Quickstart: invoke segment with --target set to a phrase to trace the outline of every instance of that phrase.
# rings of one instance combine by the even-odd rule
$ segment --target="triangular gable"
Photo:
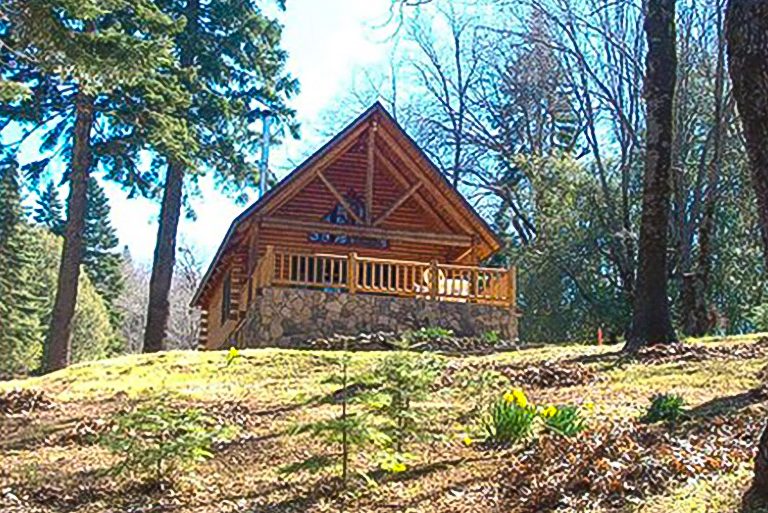
[[[403,195],[403,203],[397,207],[429,213],[446,231],[470,234],[478,239],[481,259],[489,256],[501,248],[501,243],[492,230],[456,189],[452,187],[436,167],[378,101],[283,179],[275,187],[249,207],[234,220],[211,263],[191,303],[196,304],[207,282],[233,243],[238,230],[254,217],[276,212],[298,195],[309,193],[318,186],[318,171],[327,168],[333,173],[333,163],[347,152],[354,151],[355,145],[359,145],[374,120],[378,125],[377,144],[382,144],[386,150],[377,155],[376,165],[386,168],[387,173],[378,173],[380,182],[386,180],[397,183],[395,189],[414,193],[410,196]],[[387,207],[375,203],[370,215],[378,217],[385,216]],[[407,175],[406,170],[418,173],[418,177]],[[418,187],[418,181],[429,186]]]

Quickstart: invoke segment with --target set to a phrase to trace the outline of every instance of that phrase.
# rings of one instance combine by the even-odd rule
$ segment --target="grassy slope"
[[[324,478],[310,475],[282,476],[278,468],[326,448],[309,439],[291,437],[286,433],[295,423],[334,415],[337,408],[316,402],[338,387],[322,383],[334,366],[336,353],[266,349],[244,351],[245,358],[226,369],[224,352],[170,352],[154,356],[136,355],[79,365],[47,376],[0,384],[0,390],[17,387],[43,389],[57,404],[55,409],[20,418],[0,418],[0,492],[0,509],[18,507],[20,511],[116,511],[144,506],[156,500],[134,493],[101,472],[116,461],[99,447],[83,443],[74,435],[95,419],[109,418],[109,413],[160,391],[171,391],[183,402],[203,405],[227,419],[237,403],[245,407],[243,439],[224,449],[182,483],[182,494],[161,496],[162,503],[173,504],[176,511],[240,511],[247,506],[256,511],[324,511],[331,501],[323,496]],[[634,419],[643,412],[650,394],[663,391],[681,394],[691,406],[745,392],[758,385],[758,371],[768,363],[766,357],[741,360],[714,359],[697,362],[616,365],[613,358],[586,364],[603,378],[592,385],[532,390],[529,395],[536,403],[592,401],[597,405],[591,423],[602,423],[609,418]],[[415,450],[421,458],[412,472],[366,492],[356,511],[463,511],[462,503],[473,503],[472,511],[495,511],[472,501],[472,493],[481,493],[483,480],[493,480],[497,468],[510,454],[482,451],[461,445],[462,429],[455,427],[456,418],[471,406],[459,386],[448,386],[436,391],[432,399],[445,440]],[[707,475],[663,491],[628,509],[640,512],[734,511],[742,490],[751,475],[748,461],[732,473]],[[575,345],[525,350],[482,357],[447,358],[449,367],[518,364],[554,366],[552,362],[616,351],[616,347],[604,348]],[[354,353],[351,374],[367,368],[383,357],[383,353]],[[751,343],[753,339],[707,341],[707,346]],[[7,495],[8,490],[26,506],[16,506]],[[748,408],[762,410],[766,404],[755,404]]]

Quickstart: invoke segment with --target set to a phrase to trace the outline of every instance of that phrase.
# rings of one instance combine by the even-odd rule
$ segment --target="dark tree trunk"
[[[144,336],[143,353],[163,351],[170,310],[169,297],[175,263],[176,241],[179,220],[181,212],[185,165],[172,159],[168,164],[161,208],[157,238],[150,281],[147,320]],[[180,47],[180,63],[183,68],[192,67],[194,60],[194,53],[191,47],[197,31],[200,4],[199,0],[188,0],[186,7],[186,24],[184,32],[177,38],[177,43]]]
[[[755,462],[755,472],[753,481],[751,487],[747,492],[744,497],[746,505],[753,506],[768,506],[768,424],[767,422],[758,445],[758,451]]]
[[[733,92],[741,119],[758,207],[758,215],[763,243],[765,266],[768,273],[768,3],[763,0],[730,0],[726,12],[726,37],[728,45],[729,70],[733,86]]]
[[[764,272],[768,273],[768,3],[764,0],[729,0],[726,12],[726,38],[728,46],[729,70],[733,86],[733,92],[741,119],[758,207],[758,216],[763,243],[765,267]],[[768,424],[759,442],[755,468],[755,473],[750,496],[759,502],[768,503]]]
[[[149,290],[149,300],[143,348],[144,353],[155,352],[163,350],[170,310],[169,297],[175,262],[176,238],[182,203],[182,197],[184,174],[184,169],[182,165],[176,162],[171,162],[167,167],[166,177],[160,215],[158,233],[154,255]]]
[[[92,159],[90,136],[94,121],[94,99],[80,92],[75,102],[76,115],[73,138],[73,146],[70,166],[69,181],[70,192],[67,202],[67,219],[57,285],[57,290],[47,339],[45,355],[45,370],[49,372],[64,368],[69,365],[70,356],[72,325],[78,291],[78,284],[83,248],[83,240],[87,199],[87,187]]]
[[[676,77],[675,0],[648,0],[645,26],[648,48],[646,64],[645,92],[647,115],[647,144],[644,177],[643,201],[638,258],[638,271],[634,299],[632,325],[625,350],[632,352],[651,344],[674,342],[676,338],[671,322],[667,284],[667,243],[669,219],[671,151],[673,135],[673,103]]]

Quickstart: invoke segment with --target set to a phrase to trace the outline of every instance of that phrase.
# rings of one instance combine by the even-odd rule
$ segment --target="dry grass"
[[[336,365],[339,353],[268,349],[243,351],[244,358],[227,368],[225,353],[175,351],[152,356],[137,355],[78,365],[46,376],[0,383],[0,391],[16,388],[42,389],[55,402],[55,409],[18,416],[0,417],[0,511],[196,511],[318,512],[338,510],[340,500],[335,481],[328,476],[303,473],[286,476],[279,469],[306,456],[331,450],[315,440],[287,434],[296,423],[335,416],[339,408],[320,401],[339,387],[323,383]],[[733,401],[759,384],[757,372],[768,363],[768,358],[712,359],[654,364],[623,362],[614,354],[619,348],[570,345],[525,350],[480,357],[444,357],[448,366],[455,369],[509,368],[558,366],[577,361],[600,379],[585,385],[533,389],[528,393],[535,403],[594,402],[597,407],[590,422],[594,426],[611,421],[633,421],[644,411],[650,395],[661,391],[681,394],[692,408],[707,403],[710,412],[758,417],[767,405],[759,401]],[[461,444],[464,429],[457,420],[474,406],[462,383],[450,381],[434,393],[429,404],[437,410],[432,425],[443,437],[417,448],[420,459],[409,472],[395,477],[377,476],[377,487],[361,487],[356,495],[347,498],[349,511],[516,511],[514,505],[500,506],[499,468],[513,459],[517,450],[483,451]],[[115,457],[79,435],[129,404],[143,401],[159,392],[170,393],[178,403],[200,405],[224,419],[242,424],[242,438],[219,450],[213,459],[199,466],[172,491],[149,491],[104,474],[116,462]],[[674,483],[638,504],[625,503],[622,510],[646,513],[666,512],[737,511],[741,492],[749,480],[750,462],[745,460],[732,471],[704,473],[698,480]],[[352,354],[350,374],[354,375],[374,366],[386,353],[362,352]],[[755,337],[724,340],[688,341],[692,345],[723,346],[754,343]],[[361,457],[356,462],[357,468],[375,468],[374,462]]]

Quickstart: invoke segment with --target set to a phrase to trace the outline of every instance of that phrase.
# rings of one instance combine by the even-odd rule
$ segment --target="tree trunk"
[[[79,93],[76,100],[76,115],[73,138],[73,146],[70,166],[69,181],[70,190],[67,205],[67,216],[62,253],[57,282],[57,290],[48,335],[45,354],[45,370],[49,372],[64,368],[69,365],[70,357],[72,325],[78,291],[78,284],[83,248],[83,241],[87,200],[87,186],[92,159],[90,136],[94,121],[94,99],[83,93]]]
[[[143,353],[163,351],[170,310],[169,296],[174,270],[177,232],[181,209],[185,166],[174,159],[168,163],[156,244],[150,281],[147,320],[144,336]],[[200,0],[188,0],[186,7],[186,25],[184,31],[177,39],[180,50],[180,63],[183,68],[190,68],[194,62],[194,53],[191,47],[198,29]]]
[[[758,207],[758,216],[763,243],[765,267],[764,272],[768,273],[768,3],[763,0],[729,0],[726,12],[726,37],[728,48],[729,70],[733,86],[733,92],[741,119]],[[768,503],[768,424],[759,442],[755,468],[755,474],[750,495],[761,502]]]
[[[745,504],[752,506],[768,506],[768,424],[767,422],[758,445],[758,451],[755,462],[755,473],[752,485],[745,495]]]
[[[645,26],[648,48],[646,63],[645,93],[647,114],[647,145],[644,178],[643,202],[638,257],[638,270],[633,309],[632,326],[625,350],[632,352],[651,344],[672,342],[676,340],[670,317],[669,299],[667,293],[667,244],[669,217],[671,150],[673,134],[673,104],[677,65],[675,35],[675,0],[648,0]]]
[[[167,167],[158,231],[149,289],[149,299],[143,348],[143,352],[155,352],[163,350],[170,310],[169,297],[175,262],[176,241],[178,225],[181,211],[184,171],[183,165],[172,161]]]
[[[719,199],[719,184],[722,166],[724,121],[725,44],[721,11],[718,5],[716,18],[718,38],[718,48],[715,83],[713,142],[713,157],[708,166],[706,192],[704,202],[702,219],[699,229],[699,253],[697,263],[697,271],[694,275],[692,293],[693,293],[692,310],[686,310],[685,321],[685,334],[699,337],[708,333],[713,328],[709,308],[708,293],[710,288],[712,243],[714,238],[717,203]]]
[[[752,180],[758,206],[758,216],[763,243],[765,269],[768,273],[768,3],[763,0],[730,0],[726,12],[726,38],[728,45],[729,70],[733,86],[733,92],[741,119],[746,146],[752,173]]]

